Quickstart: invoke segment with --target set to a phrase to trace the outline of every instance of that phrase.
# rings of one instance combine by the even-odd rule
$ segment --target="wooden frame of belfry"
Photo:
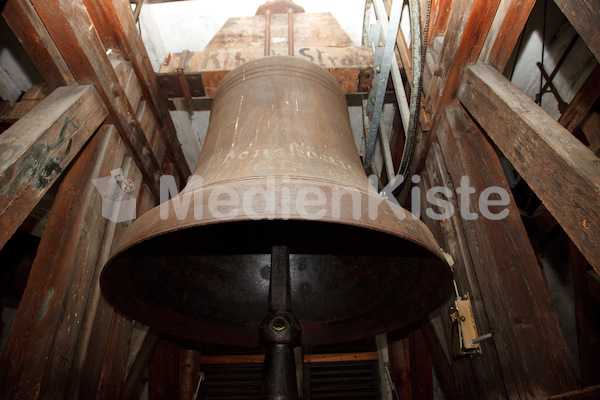
[[[54,185],[56,193],[0,365],[0,390],[6,399],[135,399],[143,373],[150,364],[149,375],[164,385],[150,397],[191,399],[202,359],[198,352],[160,341],[157,334],[119,314],[101,298],[98,276],[113,246],[129,223],[113,223],[99,215],[101,198],[91,181],[119,167],[134,183],[138,217],[158,204],[160,175],[174,175],[181,189],[190,174],[169,113],[169,102],[150,63],[128,0],[5,0],[0,11],[44,79],[44,95],[23,97],[31,106],[0,134],[0,247],[4,246]],[[445,221],[426,221],[442,248],[452,256],[458,291],[471,295],[474,315],[480,333],[493,332],[492,339],[481,342],[482,356],[454,358],[449,348],[450,324],[446,311],[407,338],[387,338],[392,377],[401,399],[432,398],[432,366],[447,399],[594,399],[600,397],[600,330],[597,310],[600,293],[600,158],[572,134],[600,96],[597,66],[558,122],[502,75],[533,8],[535,0],[431,0],[429,43],[434,62],[425,67],[421,139],[416,149],[413,172],[420,174],[422,188],[436,186],[457,187],[465,174],[478,193],[488,186],[501,186],[511,193],[495,150],[501,151],[546,207],[552,226],[560,226],[569,237],[580,350],[581,380],[578,376],[551,301],[548,287],[513,197],[508,206],[510,216],[498,222],[484,219],[465,220],[456,215]],[[600,8],[595,0],[554,0],[595,56],[600,61]],[[403,146],[401,124],[396,117],[391,138],[392,155],[398,169]],[[411,54],[401,34],[397,41],[397,62],[410,77]],[[203,96],[195,96],[190,106],[202,103]]]

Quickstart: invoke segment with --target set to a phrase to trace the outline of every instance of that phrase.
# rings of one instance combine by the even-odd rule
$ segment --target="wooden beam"
[[[466,0],[455,3],[452,12],[442,48],[433,76],[429,91],[430,101],[435,120],[439,120],[443,108],[449,104],[456,93],[461,81],[466,65],[475,62],[478,58],[499,4],[501,0]],[[468,15],[466,21],[464,15]]]
[[[429,44],[432,46],[435,38],[439,36],[444,35],[446,31],[455,0],[439,0],[435,2],[435,5],[432,4],[432,10],[430,26],[430,36]]]
[[[554,0],[557,5],[561,10],[585,42],[598,61],[600,61],[600,33],[598,29],[600,25],[600,4],[598,0],[581,0],[577,1],[571,0]]]
[[[594,386],[553,396],[547,398],[546,400],[597,400],[600,396],[600,385],[598,386]]]
[[[410,364],[411,378],[413,397],[414,400],[433,400],[434,396],[433,389],[432,362],[432,358],[423,334],[422,330],[420,329],[411,333],[409,337],[410,347]]]
[[[107,303],[100,293],[99,278],[102,268],[109,257],[114,244],[118,241],[131,222],[122,222],[117,224],[108,220],[103,238],[102,248],[96,262],[97,266],[93,280],[94,284],[89,297],[83,328],[76,350],[76,362],[73,366],[68,391],[68,398],[97,399],[127,398],[134,395],[142,374],[146,367],[157,338],[154,334],[149,332],[147,327],[140,328],[131,325],[131,321],[121,316],[116,317],[112,306]],[[137,199],[136,215],[141,215],[154,207],[154,200],[150,190],[143,183],[141,174],[128,154],[122,161],[121,167],[123,175],[134,182],[134,190],[129,194]],[[144,100],[138,108],[137,118],[160,164],[165,161],[165,144],[157,134],[156,123]],[[124,151],[125,147],[121,141],[118,147]],[[122,339],[132,337],[128,343]]]
[[[167,145],[166,149],[182,181],[185,182],[191,173],[182,151],[173,122],[169,113],[167,100],[160,89],[157,77],[154,72],[147,53],[146,48],[138,31],[134,16],[127,1],[102,0],[98,1],[83,0],[87,9],[96,26],[105,46],[116,49],[131,62],[136,75],[141,85],[144,98],[150,107],[158,126],[161,137]],[[135,12],[139,12],[142,3],[138,2]]]
[[[588,275],[587,273],[589,266],[586,260],[572,242],[569,241],[568,249],[569,255],[569,265],[572,273],[574,300],[575,321],[577,329],[577,339],[581,372],[581,379],[584,386],[596,385],[600,384],[600,306],[594,302],[588,282]]]
[[[0,149],[2,161],[0,165],[0,220],[3,228],[0,233],[0,248],[4,245],[33,209],[38,202],[57,179],[109,113],[94,88],[88,85],[58,88],[0,136]]]
[[[3,394],[8,398],[64,398],[74,353],[85,311],[96,260],[101,246],[106,221],[101,214],[101,198],[91,179],[103,176],[110,176],[110,171],[120,164],[119,155],[116,149],[119,138],[113,129],[103,129],[96,134],[70,167],[59,188],[49,219],[30,273],[27,285],[13,324],[5,351],[0,362],[0,380],[3,384]]]
[[[520,36],[526,24],[532,9],[537,0],[503,0],[500,4],[499,8],[485,42],[479,60],[487,64],[494,66],[498,71],[503,72],[512,54]]]
[[[411,379],[410,348],[409,338],[393,340],[388,344],[390,360],[390,373],[397,392],[400,399],[413,399]]]
[[[247,364],[264,363],[264,354],[256,354],[254,355],[222,355],[208,356],[208,355],[200,357],[200,365],[207,364]]]
[[[473,274],[479,286],[480,296],[473,296],[473,303],[482,302],[493,338],[482,343],[482,356],[477,359],[483,363],[486,379],[476,378],[475,383],[479,397],[490,398],[505,391],[507,398],[539,398],[579,388],[570,355],[551,302],[549,291],[528,238],[496,153],[483,134],[462,108],[447,108],[438,136],[443,157],[455,187],[465,186],[465,175],[469,180],[469,185],[475,190],[472,195],[461,194],[460,199],[462,224],[473,267]],[[494,186],[502,190],[504,195],[497,191],[496,199],[506,196],[502,206],[495,206],[487,210],[493,213],[509,212],[503,219],[493,220],[485,216],[479,199],[484,190]],[[477,218],[467,219],[465,202]],[[470,287],[461,287],[461,295],[468,291]],[[487,353],[494,354],[493,358],[485,358]],[[480,334],[488,333],[481,328]],[[470,200],[466,202],[464,196],[468,196]]]
[[[304,363],[315,363],[338,362],[365,361],[372,360],[377,360],[377,352],[363,352],[359,353],[345,353],[323,354],[305,354],[303,358]]]
[[[587,148],[522,92],[491,66],[477,65],[469,66],[459,93],[460,100],[479,123],[560,224],[572,240],[596,270],[600,272],[600,211],[597,205],[597,200],[600,196],[600,160]]]
[[[185,67],[186,82],[193,97],[205,96],[214,97],[219,84],[227,73],[243,63],[263,57],[263,50],[259,48],[227,48],[183,53],[168,53],[164,62],[161,66],[158,76],[162,86],[164,94],[169,98],[185,97],[177,71],[180,66],[182,54],[186,56]],[[364,46],[334,47],[324,47],[308,46],[299,48],[295,57],[314,62],[329,71],[338,82],[346,94],[369,92],[373,73],[369,72],[368,78],[361,80],[363,71],[370,71],[373,66],[373,54],[371,48]],[[287,55],[287,49],[281,49],[281,55]]]
[[[118,80],[92,21],[82,1],[58,0],[52,3],[42,0],[30,0],[49,31],[54,41],[61,52],[73,74],[79,83],[93,83],[110,113],[119,134],[131,152],[137,165],[153,192],[155,199],[159,199],[160,178],[162,171],[135,117],[136,113],[127,99],[125,92]]]
[[[149,400],[179,399],[179,346],[172,342],[160,339],[157,345],[148,367],[148,381],[149,385],[148,396]]]
[[[180,366],[179,365],[180,370],[179,374],[180,380],[180,400],[188,400],[193,399],[194,393],[197,387],[200,369],[200,365],[199,361],[200,353],[192,349],[180,348],[179,354]]]
[[[377,360],[377,352],[360,352],[358,353],[343,353],[321,354],[304,354],[303,359],[304,363],[316,363],[339,362],[364,361],[369,360]],[[264,363],[264,354],[257,354],[255,355],[232,355],[200,356],[200,364],[245,364]]]
[[[440,311],[440,316],[425,326],[423,330],[430,348],[436,369],[439,373],[446,394],[461,399],[477,398],[479,393],[494,392],[500,397],[508,397],[505,387],[513,385],[509,378],[506,383],[499,379],[502,375],[499,358],[495,343],[491,341],[482,343],[483,354],[475,358],[455,358],[452,353],[451,343],[452,329],[447,308]],[[458,290],[461,295],[468,292],[473,300],[472,307],[478,330],[483,333],[492,331],[486,305],[482,300],[482,291],[477,275],[475,260],[469,247],[469,226],[463,226],[467,221],[463,220],[460,212],[455,212],[448,220],[440,221],[424,218],[425,222],[442,248],[451,255],[455,263],[453,268]],[[434,187],[443,187],[455,194],[458,183],[448,170],[440,145],[434,142],[426,162],[426,169],[422,174],[422,182],[424,192]],[[449,200],[455,210],[459,210],[460,202],[453,195]],[[441,125],[442,129],[449,129],[447,119],[444,115]],[[427,202],[422,204],[422,214],[426,215]],[[443,347],[442,352],[438,347]]]
[[[587,274],[588,287],[590,292],[590,295],[599,307],[600,305],[600,276],[594,271],[588,271]]]
[[[600,97],[600,65],[596,65],[596,66],[571,101],[565,111],[561,116],[558,121],[565,128],[572,133],[584,122],[587,117],[589,112],[593,106]]]
[[[75,79],[64,59],[33,6],[29,1],[13,0],[7,0],[2,9],[2,15],[14,33],[45,81],[53,88],[66,85],[72,85],[76,83]]]
[[[148,331],[144,334],[144,339],[141,345],[135,349],[135,353],[129,356],[133,356],[131,365],[127,372],[124,381],[122,395],[122,400],[138,400],[140,396],[136,388],[139,388],[142,376],[148,365],[159,339],[157,335],[152,332]]]

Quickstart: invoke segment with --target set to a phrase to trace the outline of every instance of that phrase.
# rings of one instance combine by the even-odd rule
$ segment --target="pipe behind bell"
[[[101,282],[104,295],[120,311],[141,322],[168,333],[209,342],[257,346],[259,325],[267,308],[270,251],[273,245],[290,246],[292,308],[302,328],[304,345],[353,340],[420,323],[451,295],[451,274],[429,229],[407,211],[382,199],[374,189],[370,188],[354,143],[345,98],[336,80],[326,71],[311,62],[292,57],[267,57],[238,67],[223,79],[214,100],[207,134],[193,178],[177,197],[141,216],[126,231],[102,273]]]

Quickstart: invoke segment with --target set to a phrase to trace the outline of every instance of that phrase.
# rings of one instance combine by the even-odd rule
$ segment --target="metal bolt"
[[[375,104],[376,100],[374,96],[371,96],[370,99],[371,103],[374,104]]]
[[[287,324],[285,319],[281,317],[277,317],[273,319],[271,323],[272,328],[277,331],[281,331],[285,329]]]
[[[376,73],[380,73],[381,71],[381,64],[380,66],[379,64],[375,66],[375,71]]]

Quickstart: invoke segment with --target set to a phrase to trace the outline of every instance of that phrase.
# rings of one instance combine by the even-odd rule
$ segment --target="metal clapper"
[[[460,296],[455,279],[453,281],[456,295],[454,305],[450,307],[449,312],[452,325],[451,344],[453,356],[456,358],[468,356],[473,357],[481,355],[481,347],[480,342],[491,338],[493,333],[487,333],[479,337],[476,324],[472,309],[470,293]],[[444,252],[449,265],[454,271],[454,260],[450,254]]]

